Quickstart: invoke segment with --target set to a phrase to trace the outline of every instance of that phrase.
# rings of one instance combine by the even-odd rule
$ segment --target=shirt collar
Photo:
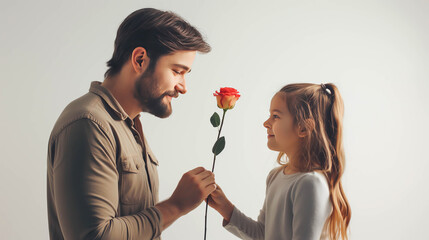
[[[101,82],[97,81],[92,81],[90,87],[89,92],[96,94],[102,98],[115,113],[117,116],[123,120],[124,120],[131,117],[127,114],[119,103],[114,97],[108,89],[102,86],[101,87]],[[136,117],[137,118],[141,117],[140,116],[140,112]]]

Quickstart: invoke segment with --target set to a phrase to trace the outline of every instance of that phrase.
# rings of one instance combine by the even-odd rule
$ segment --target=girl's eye
[[[272,117],[275,119],[280,117],[277,115],[272,115]]]
[[[180,72],[175,70],[172,71],[176,74],[180,74]]]

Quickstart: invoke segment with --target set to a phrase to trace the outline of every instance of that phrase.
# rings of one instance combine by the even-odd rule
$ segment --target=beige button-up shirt
[[[88,93],[71,102],[62,112],[54,126],[49,139],[47,158],[47,199],[50,239],[111,239],[115,240],[126,239],[160,239],[161,216],[159,210],[153,206],[158,202],[158,179],[157,168],[158,162],[148,145],[143,133],[139,115],[133,119],[129,117],[111,93],[98,82],[93,81]]]

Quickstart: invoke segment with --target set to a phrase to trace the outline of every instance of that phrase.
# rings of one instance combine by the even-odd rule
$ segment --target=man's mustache
[[[177,91],[167,91],[169,92],[165,92],[161,97],[162,99],[164,96],[168,96],[166,95],[173,97],[173,98],[177,98],[179,94]]]

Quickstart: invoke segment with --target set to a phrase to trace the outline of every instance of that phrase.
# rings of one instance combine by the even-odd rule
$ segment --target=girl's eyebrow
[[[281,112],[281,111],[277,109],[274,109],[270,111],[273,112],[279,112],[277,113],[283,114],[283,112]]]

